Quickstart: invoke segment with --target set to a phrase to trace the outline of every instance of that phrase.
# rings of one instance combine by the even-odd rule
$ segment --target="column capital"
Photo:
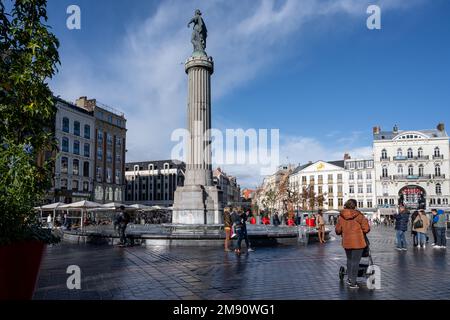
[[[191,56],[186,60],[185,65],[185,70],[187,74],[190,68],[196,67],[205,68],[209,70],[212,75],[214,71],[214,62],[212,57],[204,56]]]

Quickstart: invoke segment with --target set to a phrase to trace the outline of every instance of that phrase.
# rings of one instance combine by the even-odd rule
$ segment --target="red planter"
[[[45,247],[44,243],[36,241],[30,241],[3,246],[0,246],[0,300],[31,300],[33,296],[43,254]]]

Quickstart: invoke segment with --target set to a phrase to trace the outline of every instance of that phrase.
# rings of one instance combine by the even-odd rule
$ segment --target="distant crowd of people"
[[[443,210],[439,210],[433,209],[431,217],[429,218],[423,209],[415,211],[411,214],[406,208],[405,206],[400,206],[398,214],[394,215],[396,235],[396,249],[400,251],[407,251],[407,243],[406,234],[409,227],[410,229],[414,248],[418,248],[425,249],[428,242],[429,242],[428,231],[430,228],[433,238],[433,242],[431,245],[436,249],[446,249],[446,240],[447,218]]]

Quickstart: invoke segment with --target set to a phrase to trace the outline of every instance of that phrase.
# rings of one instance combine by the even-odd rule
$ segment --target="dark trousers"
[[[446,246],[446,228],[436,227],[432,228],[435,229],[437,241],[435,242],[437,246]]]
[[[345,249],[346,254],[347,258],[347,272],[348,278],[351,283],[352,284],[356,284],[358,273],[360,261],[362,257],[363,251],[365,249]]]
[[[241,245],[243,239],[244,240],[246,244],[246,247],[249,248],[249,242],[246,228],[240,228],[238,229],[237,230],[238,238],[237,245],[239,250],[241,249]]]
[[[126,244],[126,224],[125,226],[119,225],[118,228],[120,239],[120,243],[122,244]]]
[[[431,229],[432,229],[433,240],[435,241],[433,241],[437,246],[437,240],[438,242],[437,237],[436,229],[433,225]]]
[[[418,246],[418,236],[416,231],[413,231],[412,234],[413,242],[413,246],[416,247]]]

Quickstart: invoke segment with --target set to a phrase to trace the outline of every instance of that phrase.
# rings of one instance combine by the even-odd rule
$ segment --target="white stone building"
[[[348,190],[346,186],[344,188],[349,191],[344,193],[344,203],[349,199],[356,199],[358,206],[361,210],[370,211],[377,207],[376,192],[376,182],[374,160],[372,159],[352,159],[349,157],[345,157],[345,169],[348,173]]]
[[[341,210],[346,201],[350,199],[354,199],[358,201],[358,206],[361,210],[370,211],[374,209],[376,205],[375,180],[374,171],[374,163],[372,159],[351,159],[349,155],[345,155],[344,160],[325,162],[327,161],[319,161],[297,167],[291,175],[290,180],[291,186],[295,189],[300,191],[306,188],[312,187],[316,195],[322,195],[325,197],[323,207],[324,210]]]
[[[55,165],[55,175],[53,185],[53,189],[50,193],[53,197],[52,201],[57,201],[69,203],[84,200],[92,199],[93,192],[94,170],[94,158],[95,154],[94,145],[95,119],[92,112],[87,111],[61,99],[56,99],[56,103],[57,111],[55,123],[55,137],[58,142],[59,151]]]
[[[449,137],[446,132],[443,124],[439,124],[437,129],[428,130],[408,131],[401,130],[396,126],[390,131],[382,131],[380,127],[375,127],[373,131],[374,141],[373,145],[375,166],[377,205],[386,207],[398,205],[399,199],[403,198],[404,203],[411,208],[417,208],[421,196],[426,201],[427,209],[436,208],[448,209],[450,194],[449,184],[450,168],[449,158],[450,154]]]
[[[280,184],[285,175],[289,175],[295,170],[295,166],[291,164],[286,165],[280,165],[275,173],[271,175],[265,176],[262,185],[258,189],[255,195],[255,203],[258,207],[261,210],[265,208],[266,200],[268,192],[278,192]],[[282,204],[280,201],[276,201],[273,209],[277,211],[282,211]]]
[[[291,175],[290,178],[290,184],[293,189],[301,193],[304,188],[313,188],[315,194],[320,195],[321,194],[325,196],[323,209],[329,210],[342,208],[344,203],[344,197],[348,187],[348,171],[346,173],[344,161],[332,161],[334,162],[316,161],[318,162],[310,163],[297,167]],[[302,203],[303,209],[309,209],[307,203]]]

